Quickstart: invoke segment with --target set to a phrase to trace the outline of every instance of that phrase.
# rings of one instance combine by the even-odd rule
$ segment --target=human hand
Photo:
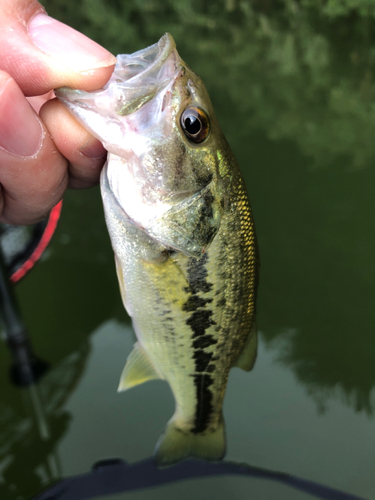
[[[0,9],[0,214],[0,221],[12,224],[31,224],[45,217],[49,211],[62,197],[66,187],[81,188],[97,184],[106,153],[100,142],[83,129],[60,103],[53,96],[52,90],[62,86],[68,86],[85,90],[99,89],[107,82],[113,70],[115,58],[101,46],[69,27],[47,16],[42,6],[35,0],[1,0]],[[37,111],[42,104],[39,116],[30,105],[25,95]]]

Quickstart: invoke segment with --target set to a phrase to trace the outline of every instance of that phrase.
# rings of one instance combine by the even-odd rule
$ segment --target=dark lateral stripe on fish
[[[205,335],[198,337],[193,343],[193,347],[196,349],[203,349],[210,346],[210,345],[214,345],[217,344],[217,340],[211,335]]]
[[[188,277],[187,277],[190,287],[186,289],[187,293],[191,291],[194,295],[200,291],[205,293],[209,292],[213,287],[212,283],[207,282],[206,280],[208,273],[205,267],[208,259],[208,255],[204,254],[200,259],[190,258],[187,268]]]
[[[204,372],[206,371],[213,356],[213,353],[211,352],[208,353],[200,349],[194,352],[193,359],[195,360],[196,370],[198,372]]]
[[[194,380],[195,386],[197,390],[197,405],[195,418],[194,423],[194,427],[191,431],[196,434],[203,432],[207,429],[209,422],[210,416],[213,410],[212,400],[213,396],[209,388],[213,384],[213,380],[211,376],[204,374],[198,374],[194,376]]]
[[[206,299],[198,296],[194,294],[194,295],[190,296],[185,304],[184,304],[182,309],[187,312],[192,311],[196,311],[199,307],[203,307],[207,304],[212,302],[213,299],[210,298]]]
[[[207,328],[211,326],[216,324],[216,322],[210,318],[214,313],[210,310],[202,309],[195,310],[185,323],[189,325],[193,332],[193,337],[200,337],[204,335]]]
[[[213,378],[207,373],[212,373],[215,369],[212,352],[205,352],[204,349],[212,345],[217,344],[217,340],[210,334],[206,334],[206,330],[211,326],[216,325],[216,322],[212,319],[213,311],[205,307],[212,302],[212,298],[205,298],[198,295],[199,292],[207,293],[212,289],[213,285],[206,280],[208,274],[205,266],[208,260],[208,255],[206,254],[199,259],[191,258],[188,264],[188,281],[190,286],[188,290],[191,294],[183,306],[183,310],[192,313],[185,323],[192,329],[192,345],[194,352],[193,357],[195,364],[195,371],[199,373],[193,375],[196,392],[197,404],[195,414],[193,433],[200,433],[205,431],[208,427],[213,409],[212,401],[213,397],[210,387],[213,383]]]
[[[193,238],[200,242],[202,235],[204,235],[204,241],[211,242],[216,234],[218,229],[215,219],[214,215],[213,204],[215,200],[214,195],[210,192],[212,191],[208,191],[203,194],[202,201],[204,202],[199,211],[199,217],[195,228],[192,234]]]

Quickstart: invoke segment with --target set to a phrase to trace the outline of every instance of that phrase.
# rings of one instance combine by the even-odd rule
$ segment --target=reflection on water
[[[0,481],[1,498],[17,499],[29,497],[31,492],[35,492],[41,489],[43,485],[47,484],[61,477],[61,471],[56,446],[67,430],[72,416],[62,408],[67,398],[78,382],[84,369],[89,350],[88,344],[79,346],[78,350],[65,358],[56,366],[37,384],[24,388],[14,388],[12,392],[6,386],[6,378],[2,380],[2,392],[3,397],[0,406],[1,429],[0,436],[0,469],[3,482]]]
[[[258,492],[259,498],[284,498],[300,500],[312,494],[315,498],[350,500],[360,497],[338,492],[324,485],[325,478],[319,483],[290,475],[228,462],[221,465],[192,462],[158,472],[152,465],[152,460],[139,461],[120,470],[110,467],[99,474],[87,475],[94,458],[110,456],[129,456],[131,461],[143,459],[149,454],[168,414],[173,412],[173,399],[167,384],[160,382],[145,384],[140,398],[135,390],[119,396],[114,390],[124,358],[131,351],[134,338],[130,328],[111,321],[102,325],[93,333],[90,357],[86,342],[60,363],[35,387],[22,390],[20,408],[12,412],[2,411],[2,415],[8,414],[10,422],[1,428],[8,431],[1,437],[2,497],[10,500],[28,498],[46,485],[69,475],[87,474],[58,485],[41,498],[49,498],[52,494],[68,500],[74,490],[86,499],[84,492],[107,495],[123,492],[136,498],[141,489],[146,498],[164,498],[167,490],[174,482],[175,492],[181,498],[192,498],[185,481],[189,479],[194,488],[205,491],[202,481],[215,491],[215,498],[225,499],[233,487],[241,493],[237,498],[245,498],[249,487]],[[254,387],[262,380],[269,399],[265,409],[268,416],[273,406],[280,407],[279,422],[285,425],[284,410],[270,388],[275,385],[272,377],[266,376],[271,360],[261,344],[261,362],[250,389],[253,397],[240,407],[244,391],[249,387],[247,375],[236,369],[229,384],[229,400],[225,409],[229,435],[230,458],[242,459],[243,437],[244,430],[254,428],[261,434],[261,448],[268,448],[273,440],[279,448],[274,436],[269,440],[256,420],[263,417],[252,410],[253,400],[262,401]],[[289,380],[285,382],[283,374],[277,374],[278,384],[276,391],[282,396],[293,387]],[[252,454],[253,459],[263,465],[264,457]],[[284,462],[289,463],[284,450],[280,449]],[[341,419],[344,423],[348,417],[341,411]],[[305,404],[299,397],[298,404],[304,408]],[[256,446],[254,439],[250,438],[251,447]],[[328,428],[337,424],[334,418]],[[236,421],[236,408],[241,410]],[[241,474],[249,479],[240,481]],[[336,489],[343,489],[342,485],[336,485]],[[154,490],[157,485],[163,489]],[[202,500],[208,496],[202,493]]]
[[[262,334],[260,354],[253,374],[231,373],[225,405],[230,460],[251,463],[271,470],[280,470],[368,498],[375,498],[374,470],[375,312],[375,239],[374,230],[375,84],[373,76],[375,60],[375,8],[367,2],[330,1],[236,1],[150,0],[146,2],[97,0],[72,3],[63,0],[43,1],[50,14],[86,32],[114,52],[132,52],[158,40],[165,30],[172,32],[182,56],[205,81],[223,130],[244,171],[256,220],[261,253],[261,278],[258,319]],[[37,387],[45,430],[39,430],[30,392],[9,386],[7,370],[11,359],[0,345],[0,491],[4,500],[28,497],[57,475],[64,476],[87,472],[96,460],[115,455],[132,462],[148,458],[164,424],[173,412],[173,402],[167,386],[153,382],[119,397],[116,393],[118,378],[133,340],[119,333],[111,337],[111,329],[89,339],[91,333],[108,320],[128,321],[122,308],[98,190],[67,194],[62,218],[48,257],[18,287],[21,308],[37,354],[52,364],[51,371]],[[215,492],[215,498],[248,498],[248,485],[228,478],[187,483],[177,492],[181,499],[200,492],[202,500]],[[277,489],[275,498],[292,498],[288,492]],[[178,491],[163,489],[159,497]],[[150,498],[158,498],[158,491],[149,491]],[[95,348],[87,359],[90,344]]]
[[[268,169],[269,177],[256,180],[261,192],[267,192],[267,199],[260,200],[257,207],[260,212],[264,209],[264,219],[258,230],[262,253],[262,278],[260,296],[260,322],[267,340],[276,348],[281,347],[280,359],[294,370],[298,378],[322,406],[329,397],[340,395],[356,411],[372,412],[374,408],[375,366],[374,351],[371,347],[375,341],[375,312],[373,300],[375,293],[375,282],[373,256],[375,252],[375,240],[371,222],[375,213],[375,206],[372,187],[375,183],[375,171],[371,169],[346,172],[339,163],[331,165],[329,169],[311,169],[309,159],[302,156],[291,144],[277,143],[270,152],[270,141],[258,134],[259,141],[255,151],[257,160],[263,157],[263,165]],[[267,205],[270,198],[276,209],[271,214]]]
[[[98,294],[86,292],[90,282],[99,278],[106,264],[102,248],[108,245],[103,221],[94,231],[90,231],[90,241],[103,240],[96,248],[96,255],[93,263],[81,255],[72,267],[70,251],[74,252],[72,248],[66,248],[64,227],[57,231],[56,237],[62,241],[54,255],[55,264],[50,272],[48,261],[46,267],[39,264],[41,273],[33,271],[15,290],[26,296],[26,301],[21,303],[24,322],[28,325],[33,346],[42,359],[48,360],[51,367],[38,383],[25,389],[12,385],[9,376],[11,357],[4,343],[0,351],[0,497],[5,500],[19,500],[29,498],[31,494],[41,490],[44,485],[61,477],[62,473],[57,448],[69,428],[72,416],[64,407],[84,372],[90,349],[89,338],[91,324],[96,324],[108,310],[116,311],[110,306],[117,291],[113,286],[113,294],[108,293],[102,298],[99,289]],[[84,225],[75,220],[73,224],[68,215],[66,219],[67,226],[74,229],[70,232],[70,239],[74,244],[78,233],[81,244],[88,237]],[[92,199],[93,193],[84,193],[80,204]],[[93,307],[91,312],[83,314],[85,300]],[[96,264],[96,274],[91,273],[90,265]],[[109,282],[105,276],[101,281],[104,286]],[[95,208],[90,212],[95,221]],[[60,262],[59,249],[64,256]],[[99,203],[96,210],[101,213]],[[67,293],[61,293],[61,289],[65,289]],[[111,271],[108,275],[110,284]]]

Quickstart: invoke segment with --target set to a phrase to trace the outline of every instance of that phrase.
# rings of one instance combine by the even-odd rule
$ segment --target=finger
[[[98,89],[104,85],[112,73],[115,60],[114,56],[102,47],[82,34],[62,23],[46,15],[42,6],[35,0],[1,0],[0,13],[0,45],[5,56],[0,58],[0,68],[8,73],[14,78],[25,95],[41,95],[55,88],[66,86],[88,90]]]
[[[106,155],[106,151],[100,142],[85,130],[75,119],[69,112],[57,99],[53,99],[44,104],[40,111],[40,116],[50,133],[58,150],[69,160],[69,165],[68,169],[69,177],[69,187],[74,188],[85,188],[94,186],[98,183],[101,169],[104,163]]]
[[[1,212],[0,221],[12,224],[31,224],[45,217],[49,211],[62,197],[68,182],[67,161],[57,150],[48,132],[41,121],[25,98],[14,80],[7,74],[0,70],[0,171],[1,197],[0,208]]]
[[[51,91],[39,96],[32,96],[27,98],[28,101],[30,105],[31,105],[35,112],[39,114],[40,109],[43,105],[43,104],[49,100],[54,98],[55,96],[54,92],[51,89]]]

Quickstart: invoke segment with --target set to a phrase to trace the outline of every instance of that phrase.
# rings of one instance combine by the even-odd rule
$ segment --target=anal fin
[[[256,322],[254,321],[251,329],[246,339],[242,350],[238,358],[233,366],[238,367],[246,371],[250,371],[253,367],[256,359],[257,351],[257,329]]]
[[[118,391],[121,392],[150,380],[156,379],[160,379],[161,377],[155,369],[146,353],[139,343],[137,342],[129,355],[121,376]]]

